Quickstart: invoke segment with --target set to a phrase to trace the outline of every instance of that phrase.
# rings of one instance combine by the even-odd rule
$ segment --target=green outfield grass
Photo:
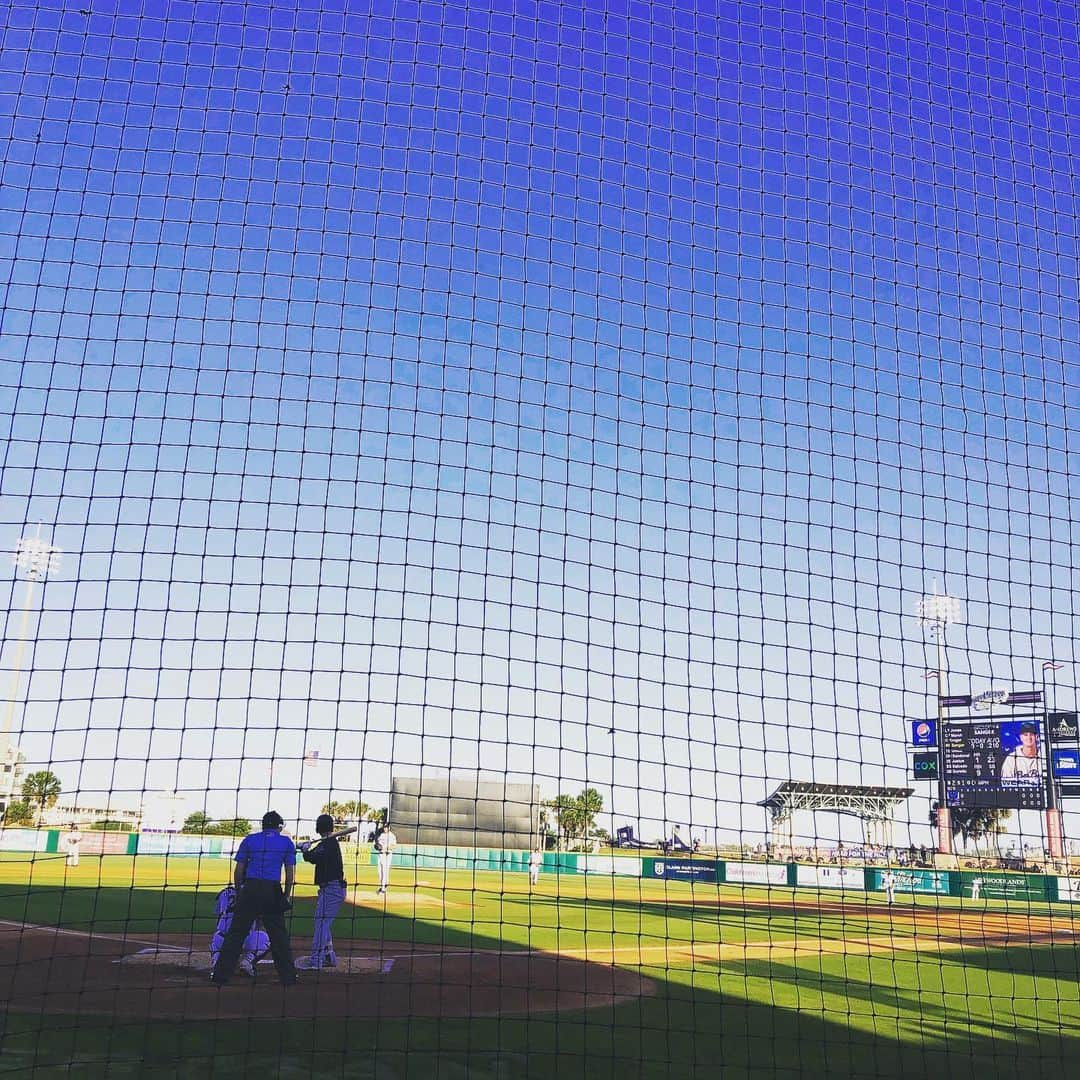
[[[761,900],[766,890],[584,876],[545,877],[531,895],[524,874],[395,870],[394,893],[414,892],[425,900],[407,913],[364,899],[375,889],[376,873],[363,849],[347,873],[361,887],[360,906],[344,909],[335,924],[335,939],[437,943],[478,948],[609,951],[627,950],[626,964],[656,980],[658,994],[627,1004],[548,1016],[365,1022],[324,1021],[316,1039],[311,1021],[143,1022],[105,1015],[98,1026],[21,1013],[18,1002],[9,1002],[0,1053],[0,1074],[63,1075],[92,1076],[229,1076],[461,1077],[568,1078],[821,1076],[1059,1076],[1080,1062],[1080,966],[1071,936],[1053,944],[955,947],[938,952],[922,930],[873,917],[882,900],[860,894],[843,913],[741,907],[740,899]],[[69,871],[61,858],[0,857],[0,919],[139,937],[194,931],[209,936],[213,926],[213,900],[232,869],[228,859],[90,857]],[[1050,914],[1050,906],[921,897],[910,902],[919,911]],[[310,935],[315,892],[307,885],[298,894],[291,929],[299,936]],[[828,943],[891,935],[891,952],[844,953]],[[1071,912],[1056,906],[1053,917],[1064,924]]]

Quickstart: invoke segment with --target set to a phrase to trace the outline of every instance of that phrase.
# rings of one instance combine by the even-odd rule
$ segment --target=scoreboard
[[[1046,765],[1041,746],[1036,757],[1025,761],[1018,768],[1016,764],[1021,723],[1015,720],[991,721],[946,724],[942,733],[942,748],[947,806],[960,808],[983,807],[1021,809],[1044,809],[1046,804]]]

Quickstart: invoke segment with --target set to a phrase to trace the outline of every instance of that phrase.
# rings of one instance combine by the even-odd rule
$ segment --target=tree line
[[[603,811],[603,798],[595,788],[588,787],[576,796],[561,794],[541,806],[541,830],[546,837],[554,838],[556,847],[562,848],[575,840],[585,841],[595,836],[603,840],[611,840],[606,831],[595,828],[596,817]]]
[[[350,821],[369,821],[384,823],[388,817],[388,807],[376,808],[371,806],[363,800],[355,800],[339,801],[331,800],[322,807],[322,813],[330,814],[337,822]]]

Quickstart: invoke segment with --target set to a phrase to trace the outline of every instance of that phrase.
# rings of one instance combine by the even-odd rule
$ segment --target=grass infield
[[[1057,1077],[1080,1062],[1080,975],[1071,909],[1061,905],[906,896],[890,911],[880,895],[703,885],[572,875],[546,878],[530,893],[526,874],[396,869],[388,900],[375,895],[376,875],[363,848],[346,872],[355,886],[333,929],[340,952],[351,941],[413,948],[555,953],[636,971],[650,979],[655,992],[620,1003],[554,1013],[325,1019],[290,1014],[289,1000],[278,997],[276,1009],[247,1019],[139,1018],[117,1012],[105,994],[93,1016],[52,1014],[7,1000],[0,1029],[0,1075],[164,1076],[195,1077],[240,1075],[397,1078],[568,1078],[830,1076]],[[18,942],[24,926],[59,927],[76,935],[120,936],[132,952],[159,935],[211,934],[214,897],[232,871],[227,858],[87,857],[70,870],[61,857],[0,856],[0,965],[20,964]],[[301,885],[290,927],[298,941],[311,936],[315,889]],[[369,977],[349,985],[370,1010],[380,982]]]

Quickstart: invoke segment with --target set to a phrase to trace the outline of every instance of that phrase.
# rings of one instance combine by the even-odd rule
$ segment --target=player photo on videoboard
[[[1033,721],[1018,722],[1004,722],[1000,724],[1000,746],[1002,757],[999,775],[1004,785],[1014,782],[1043,784],[1045,772],[1039,741],[1038,727]]]

